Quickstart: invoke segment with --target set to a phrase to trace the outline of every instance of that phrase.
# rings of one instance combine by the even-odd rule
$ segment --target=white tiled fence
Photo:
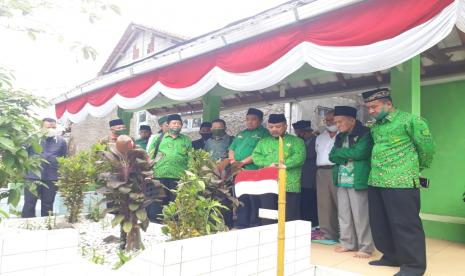
[[[62,229],[53,231],[43,230],[32,231],[26,230],[22,230],[10,231],[0,234],[0,275],[10,276],[27,275],[48,275],[48,270],[53,270],[55,266],[70,264],[78,260],[78,232],[74,229]]]
[[[191,275],[274,275],[276,270],[277,256],[277,224],[264,226],[189,239],[164,243],[148,248],[135,259],[128,263],[120,269],[123,274],[129,275],[158,275],[180,276]],[[286,222],[285,269],[286,275],[296,275],[311,268],[310,260],[311,226],[310,222],[300,221]]]
[[[148,245],[144,251],[116,271],[107,269],[84,260],[78,254],[78,232],[74,229],[44,230],[25,230],[0,227],[0,276],[7,276],[94,276],[98,275],[151,276],[170,276],[219,275],[223,276],[236,275],[240,276],[251,275],[276,275],[277,253],[277,224],[222,233],[184,240]],[[326,276],[354,276],[357,274],[310,265],[311,223],[303,221],[286,222],[285,251],[285,275]],[[159,231],[160,227],[152,226],[150,231]],[[23,219],[16,219],[8,222],[16,224]]]

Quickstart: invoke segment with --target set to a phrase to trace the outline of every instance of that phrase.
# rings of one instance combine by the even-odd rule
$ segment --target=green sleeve
[[[192,149],[192,142],[190,138],[186,136],[185,139],[186,137],[186,141],[187,149],[190,150]]]
[[[151,139],[151,143],[147,146],[147,150],[146,150],[150,158],[152,158],[154,153],[155,148],[155,144],[156,144],[159,137],[159,135],[157,135],[152,138],[154,139]]]
[[[329,160],[334,163],[337,164],[346,164],[349,160],[349,159],[336,156],[335,152],[337,148],[334,145],[329,155]]]
[[[187,149],[188,164],[192,162],[193,160],[193,151],[192,142],[190,138],[186,136],[185,138],[185,142]]]
[[[261,139],[256,146],[252,154],[252,157],[253,163],[259,167],[265,167],[271,165],[267,159],[267,156],[265,152],[266,140],[262,139]]]
[[[291,150],[291,154],[289,154],[289,157],[285,160],[284,161],[285,166],[289,169],[293,168],[300,167],[304,164],[306,157],[306,150],[304,142],[299,138],[295,139],[293,139]]]
[[[236,149],[238,139],[233,139],[233,140],[230,146],[229,145],[229,150],[231,150],[235,151],[235,147]]]
[[[429,168],[432,162],[435,151],[435,144],[433,140],[428,126],[425,120],[417,116],[412,119],[411,132],[411,136],[414,144],[418,153],[419,159],[420,169]]]
[[[373,145],[373,141],[371,135],[368,133],[363,136],[352,146],[348,148],[340,147],[342,148],[333,147],[330,153],[329,157],[330,161],[331,161],[337,164],[341,164],[345,163],[349,160],[354,160],[356,161],[368,159],[370,158]]]

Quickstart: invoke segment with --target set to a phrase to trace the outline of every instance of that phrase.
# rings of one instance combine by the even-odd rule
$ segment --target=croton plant
[[[151,203],[163,197],[164,193],[162,185],[154,181],[152,168],[154,164],[143,149],[136,148],[133,139],[126,135],[120,135],[115,143],[109,143],[106,150],[101,152],[104,157],[111,165],[110,171],[102,173],[101,176],[106,185],[98,190],[106,196],[107,208],[106,212],[116,214],[112,222],[112,226],[120,225],[121,229],[121,239],[120,248],[128,251],[141,249],[143,247],[140,230],[146,231],[149,225],[149,220],[146,211],[146,207]],[[147,189],[148,185],[153,185],[157,188],[155,194],[149,198],[147,195]]]

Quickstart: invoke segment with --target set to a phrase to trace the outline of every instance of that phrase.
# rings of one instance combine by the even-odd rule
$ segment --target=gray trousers
[[[338,215],[340,230],[340,242],[343,247],[350,250],[361,251],[367,253],[372,253],[374,249],[374,243],[372,238],[369,220],[368,197],[368,190],[356,190],[352,188],[337,187],[338,209]]]
[[[337,191],[336,187],[333,183],[332,176],[332,169],[328,169],[318,168],[317,173],[317,200],[318,212],[319,226],[320,230],[324,235],[326,239],[334,240],[338,240],[339,235],[338,216],[337,195]]]

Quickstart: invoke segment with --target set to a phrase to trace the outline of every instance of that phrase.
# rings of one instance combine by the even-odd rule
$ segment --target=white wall
[[[154,54],[170,47],[175,44],[172,39],[156,35],[149,31],[139,31],[135,36],[133,40],[127,47],[121,57],[117,62],[114,68],[120,67]],[[151,41],[152,35],[154,35],[154,51],[147,53],[148,46]],[[133,59],[133,47],[136,46],[139,50],[139,56],[137,59]]]

